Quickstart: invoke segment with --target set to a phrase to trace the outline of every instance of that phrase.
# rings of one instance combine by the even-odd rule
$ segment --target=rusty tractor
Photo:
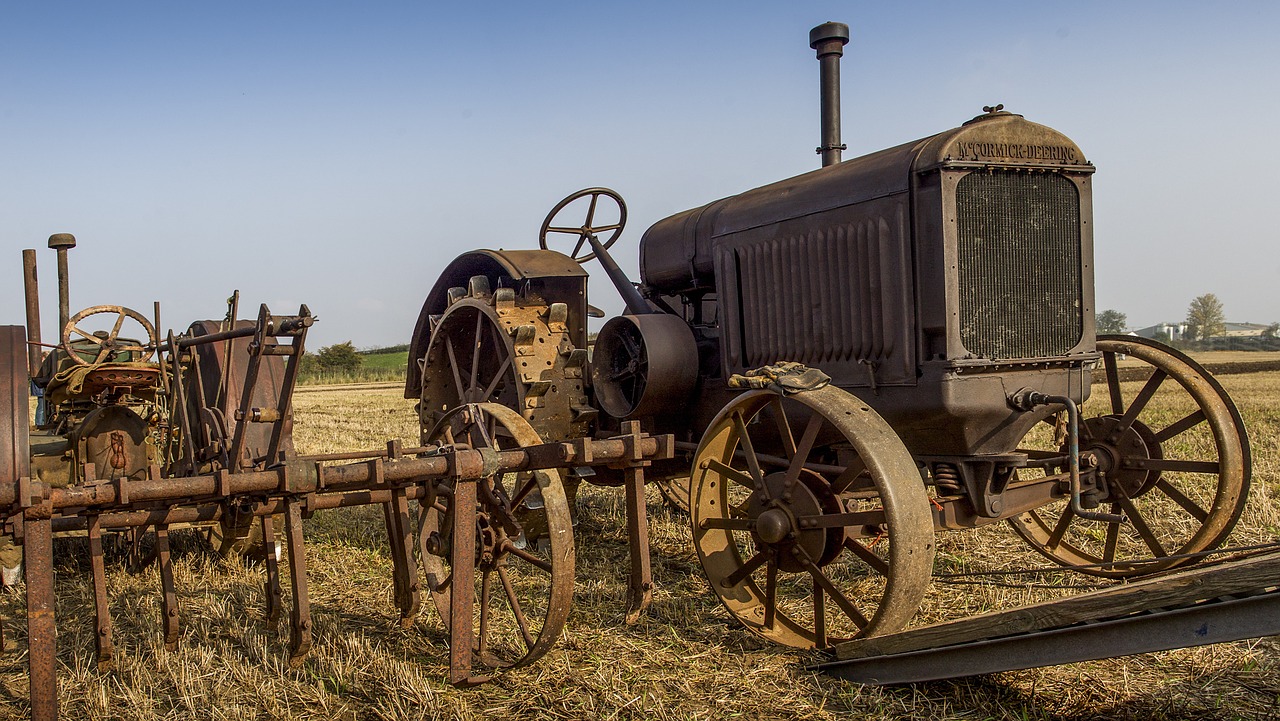
[[[405,396],[420,399],[423,432],[467,403],[497,403],[521,414],[545,442],[611,435],[623,422],[675,437],[676,458],[654,462],[647,476],[691,513],[694,544],[709,582],[727,610],[749,630],[783,645],[827,650],[843,640],[893,632],[910,620],[930,584],[936,532],[1008,522],[1027,544],[1058,564],[1097,576],[1126,579],[1188,564],[1225,541],[1245,503],[1251,470],[1247,434],[1233,402],[1214,379],[1186,355],[1150,340],[1094,334],[1091,162],[1068,136],[995,106],[954,129],[841,163],[838,63],[848,38],[847,25],[828,22],[810,33],[822,70],[822,168],[673,215],[649,227],[639,242],[640,283],[632,283],[609,254],[627,222],[625,202],[606,187],[578,191],[555,206],[542,225],[539,250],[479,250],[462,254],[445,270],[426,299],[413,336]],[[605,322],[588,357],[586,261],[598,260],[625,304],[626,312]],[[617,473],[569,469],[567,482],[618,483]],[[1095,380],[1105,384],[1105,402],[1080,413]],[[1121,384],[1130,376],[1146,381],[1135,393]],[[1156,396],[1176,414],[1151,410]]]

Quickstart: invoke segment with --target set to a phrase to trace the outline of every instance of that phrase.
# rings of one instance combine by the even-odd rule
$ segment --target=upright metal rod
[[[810,46],[815,49],[820,64],[821,130],[821,144],[816,151],[821,155],[823,168],[841,162],[841,153],[847,147],[841,143],[840,94],[840,77],[839,66],[844,46],[849,42],[849,29],[845,23],[827,22],[810,30]]]
[[[73,234],[66,233],[60,233],[49,236],[48,247],[57,251],[59,294],[59,323],[58,332],[59,338],[70,318],[69,305],[69,275],[67,259],[67,250],[76,247],[76,240]]]
[[[37,507],[25,511],[23,548],[27,591],[28,654],[29,672],[29,693],[32,721],[54,721],[58,714],[56,667],[56,636],[51,524],[48,511]]]
[[[42,355],[39,345],[42,339],[40,323],[39,298],[36,255],[35,249],[23,249],[24,284],[26,307],[26,319],[28,347],[29,373],[30,377],[34,377],[38,374]]]

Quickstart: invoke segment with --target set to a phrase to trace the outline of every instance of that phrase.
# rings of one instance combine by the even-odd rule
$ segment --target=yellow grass
[[[656,589],[654,605],[639,625],[623,622],[627,550],[619,491],[584,487],[580,495],[579,557],[574,610],[559,645],[540,662],[474,690],[457,690],[446,685],[447,641],[434,609],[426,609],[412,629],[399,629],[390,597],[390,564],[380,510],[372,507],[320,513],[306,523],[316,646],[303,669],[286,669],[287,627],[268,632],[261,617],[263,572],[257,566],[216,560],[196,532],[178,533],[175,565],[184,630],[178,652],[164,652],[159,627],[159,579],[154,568],[134,577],[123,571],[120,552],[109,553],[108,582],[116,631],[117,670],[100,675],[93,666],[92,601],[84,547],[74,539],[57,543],[60,699],[64,718],[173,719],[628,718],[957,718],[1265,718],[1280,715],[1280,682],[1274,638],[900,688],[863,687],[801,670],[811,656],[778,649],[749,635],[723,610],[701,575],[684,516],[664,510],[653,492],[650,498]],[[418,439],[412,405],[394,388],[298,393],[296,441],[301,452],[313,453],[379,447],[389,438]],[[1280,490],[1280,372],[1222,377],[1244,413],[1254,445],[1254,492],[1232,543],[1272,540],[1280,528],[1275,499]],[[1042,566],[1045,562],[1003,526],[939,536],[939,570]],[[1024,603],[1075,590],[934,583],[916,624]],[[18,640],[18,650],[0,657],[0,720],[27,716],[22,595],[0,596],[6,638]],[[1041,585],[1091,586],[1089,578],[1064,574],[1034,579]]]

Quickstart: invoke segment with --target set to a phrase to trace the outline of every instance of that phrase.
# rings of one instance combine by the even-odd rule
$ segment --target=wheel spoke
[[[708,469],[745,487],[755,491],[757,487],[754,481],[750,476],[719,461],[711,458],[707,463]]]
[[[1201,507],[1175,487],[1166,478],[1161,478],[1156,484],[1157,487],[1182,508],[1203,524],[1208,518],[1208,512]]]
[[[1046,547],[1051,550],[1056,549],[1062,540],[1075,515],[1074,511],[1068,503],[1064,508],[1054,528],[1046,542]]]
[[[596,234],[597,234],[612,230],[616,230],[622,227],[621,225],[615,223],[615,224],[603,226],[594,226],[590,229]]]
[[[506,567],[500,564],[497,568],[500,580],[512,612],[527,649],[531,649],[536,643],[529,630],[527,619],[517,598],[515,591],[506,571]]]
[[[758,491],[767,499],[768,493],[764,483],[764,477],[757,457],[743,418],[741,413],[735,411],[732,416],[733,422],[739,436],[739,440],[753,481]]]
[[[445,337],[445,344],[450,368],[455,385],[458,401],[463,402],[465,398],[465,388],[463,387],[456,357],[451,338]]]
[[[590,228],[593,221],[599,197],[599,193],[593,193],[590,197],[590,201],[584,225],[585,228]]]
[[[479,362],[483,337],[483,322],[485,317],[483,312],[476,311],[476,323],[473,335],[475,339],[471,362],[470,375],[468,390],[475,389],[478,385],[478,372]]]
[[[512,360],[509,355],[505,357],[503,362],[489,384],[485,389],[482,399],[486,401],[490,400],[498,384],[503,378],[506,371],[511,365]]]
[[[529,479],[511,499],[510,502],[511,509],[516,509],[523,503],[525,499],[537,486],[537,481],[535,476],[531,474]]]
[[[1122,496],[1116,502],[1122,508],[1135,530],[1156,557],[1164,557],[1169,554],[1163,547],[1154,533],[1131,500]]]
[[[823,417],[815,412],[811,417],[804,430],[784,479],[784,493],[789,492],[799,477],[800,473],[812,449],[824,421]]]
[[[121,330],[127,315],[122,311],[121,311],[118,316],[108,337],[109,340],[115,340]]]
[[[765,606],[764,627],[770,630],[773,628],[776,615],[777,582],[778,566],[774,559],[771,558],[767,564],[764,602]]]
[[[1221,465],[1215,461],[1195,461],[1164,459],[1142,459],[1123,462],[1121,467],[1148,470],[1218,475],[1221,470]]]
[[[569,257],[577,258],[579,253],[587,239],[587,234],[581,233],[579,238],[572,251]]]
[[[889,575],[889,567],[887,562],[855,539],[849,538],[845,538],[844,546],[879,574],[886,577]]]
[[[845,493],[863,474],[867,470],[865,465],[860,458],[845,468],[831,484],[831,492],[837,495]]]
[[[1198,425],[1206,420],[1206,416],[1202,408],[1188,415],[1155,434],[1154,438],[1158,443],[1163,444],[1170,439]]]
[[[102,346],[103,340],[91,334],[86,332],[77,326],[73,326],[70,330],[80,335],[85,339],[90,341],[97,345]]]
[[[793,460],[796,454],[794,438],[783,408],[781,397],[774,397],[767,406],[774,417],[774,421],[777,427],[783,446],[786,458]]]
[[[1159,388],[1167,376],[1165,371],[1157,368],[1134,400],[1112,432],[1112,436],[1117,438],[1129,429]]]
[[[1118,544],[1120,525],[1119,523],[1110,523],[1107,528],[1104,546],[1103,561],[1109,563],[1114,561]],[[1118,504],[1112,504],[1111,513],[1118,513],[1121,509]]]
[[[530,564],[548,573],[552,573],[552,568],[551,563],[535,555],[524,549],[519,548],[508,542],[504,548],[507,552],[520,558]]]
[[[582,233],[581,228],[555,227],[548,227],[547,232],[561,233],[566,234],[573,234],[577,235]]]
[[[1115,352],[1104,352],[1103,356],[1106,375],[1112,409],[1112,414],[1122,414],[1124,411],[1124,405],[1123,398],[1121,394],[1116,357]]]
[[[746,518],[706,518],[701,521],[700,526],[701,530],[709,530],[713,529],[720,530],[745,531],[751,531],[754,527],[754,523]]]
[[[865,617],[856,607],[814,563],[806,557],[805,562],[807,569],[815,581],[815,586],[820,586],[836,603],[849,619],[853,621],[859,629],[865,628],[869,622]]]
[[[770,559],[770,553],[766,551],[761,551],[754,556],[741,566],[722,580],[721,585],[726,588],[731,588],[741,583],[763,564]]]

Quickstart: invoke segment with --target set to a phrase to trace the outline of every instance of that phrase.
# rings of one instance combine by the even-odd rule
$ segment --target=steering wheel
[[[121,352],[138,352],[143,354],[139,361],[145,361],[152,357],[158,342],[155,330],[151,323],[137,311],[116,305],[100,305],[87,308],[73,315],[62,329],[61,340],[61,349],[78,364],[84,366],[95,366]],[[104,337],[82,329],[79,324],[91,316],[99,314],[116,314],[117,316],[110,332]],[[134,321],[142,327],[146,334],[148,345],[141,345],[136,342],[122,343],[119,338],[120,332],[126,318]],[[99,346],[97,354],[93,361],[86,361],[72,346],[73,333]]]
[[[614,231],[602,245],[606,249],[613,245],[625,226],[627,213],[625,202],[617,192],[607,188],[597,187],[580,190],[570,195],[553,207],[542,224],[539,235],[539,244],[542,249],[548,249],[547,237],[549,233],[559,233],[579,236],[570,256],[576,261],[581,264],[591,260],[596,256],[592,251],[578,258],[578,254],[588,242],[588,238],[609,231]],[[591,198],[584,223],[579,227],[553,226],[553,221],[564,208],[574,201],[587,196]],[[601,195],[611,200],[618,206],[618,219],[615,224],[595,226],[594,222],[598,201]]]

